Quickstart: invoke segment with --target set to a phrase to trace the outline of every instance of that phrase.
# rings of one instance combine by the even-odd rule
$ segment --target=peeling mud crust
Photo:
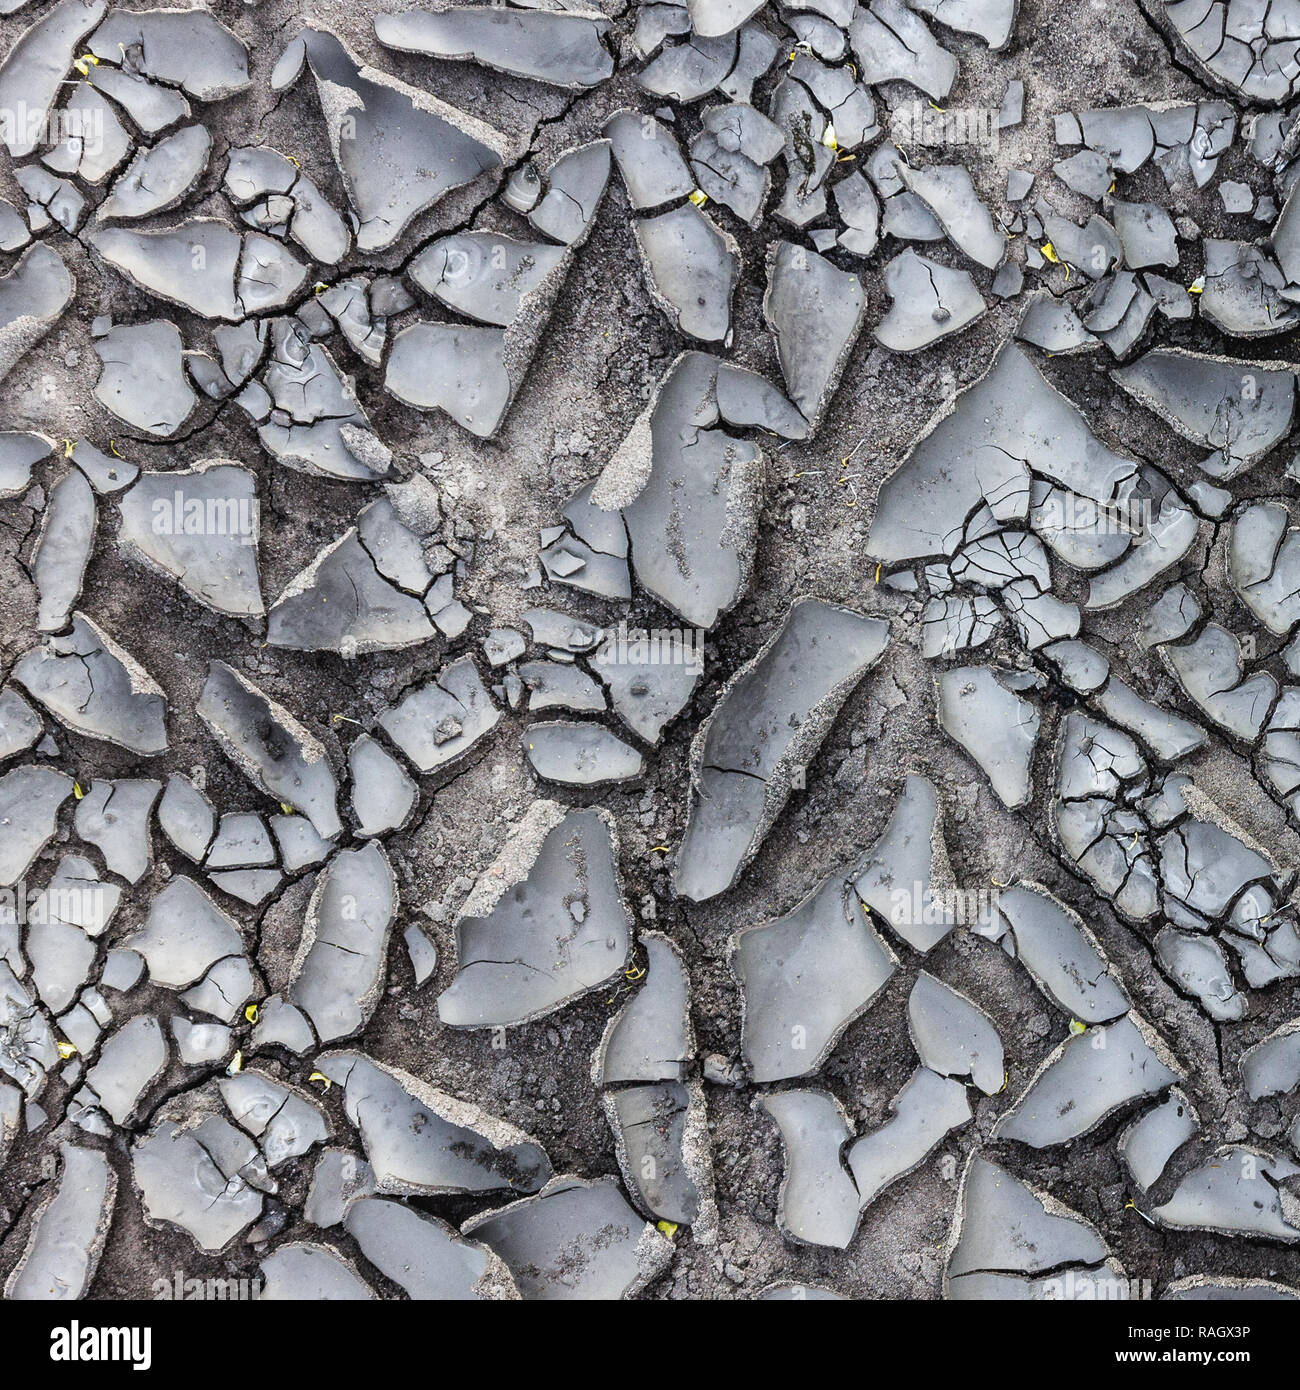
[[[235,1280],[272,1298],[1055,1298],[1066,1274],[1113,1297],[1297,1297],[1300,1194],[1300,444],[1294,408],[1300,307],[1300,39],[1246,0],[1065,5],[1034,0],[479,6],[140,4],[63,0],[0,17],[0,1275],[6,1298],[149,1299],[176,1279]]]

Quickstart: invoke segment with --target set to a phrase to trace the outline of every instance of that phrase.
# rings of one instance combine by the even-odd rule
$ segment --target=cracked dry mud
[[[1300,1298],[1300,440],[1295,426],[1300,259],[1300,10],[1279,0],[710,0],[411,7],[224,0],[165,11],[96,0],[3,0],[0,46],[0,1281],[7,1299],[151,1298],[177,1280],[234,1280],[270,1299]]]

